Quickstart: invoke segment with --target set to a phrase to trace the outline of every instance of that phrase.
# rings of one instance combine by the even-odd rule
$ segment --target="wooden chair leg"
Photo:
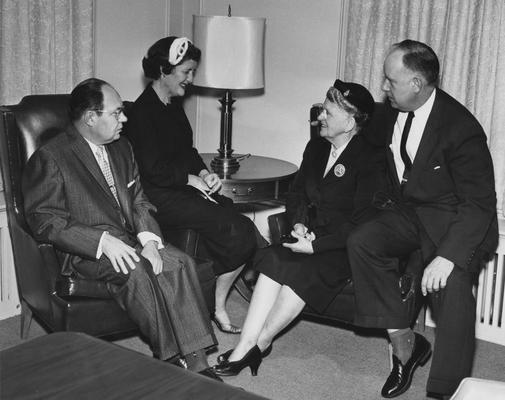
[[[21,316],[20,337],[25,340],[28,336],[28,335],[33,317],[33,316],[32,312],[27,303],[23,300],[21,300]]]

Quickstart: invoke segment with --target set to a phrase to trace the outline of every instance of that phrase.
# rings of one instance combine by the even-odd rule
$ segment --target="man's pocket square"
[[[127,188],[130,188],[135,182],[135,180],[132,181],[127,184]]]
[[[432,169],[436,170],[442,168],[440,166],[436,166]]]

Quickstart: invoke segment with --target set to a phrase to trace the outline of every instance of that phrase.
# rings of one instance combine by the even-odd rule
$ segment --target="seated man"
[[[423,295],[429,294],[437,324],[434,354],[426,390],[438,397],[448,397],[453,393],[462,379],[470,375],[474,352],[475,302],[472,292],[472,285],[485,256],[493,253],[497,244],[496,197],[494,187],[493,165],[486,142],[486,136],[475,117],[464,107],[437,86],[439,75],[439,61],[432,49],[423,43],[406,40],[391,47],[384,64],[384,82],[382,88],[389,100],[385,113],[383,126],[388,136],[388,167],[392,190],[389,196],[383,196],[382,211],[372,220],[358,227],[349,237],[348,252],[355,289],[356,309],[355,323],[361,326],[387,329],[393,348],[393,368],[382,390],[382,395],[387,398],[398,396],[409,388],[415,368],[426,362],[431,353],[431,345],[424,337],[410,330],[409,302],[402,298],[398,284],[399,260],[420,247],[426,266],[421,283]]]
[[[143,192],[132,150],[127,140],[119,136],[125,119],[119,94],[106,82],[93,78],[81,82],[71,93],[69,110],[71,122],[66,130],[38,149],[30,159],[24,172],[23,185],[26,218],[36,240],[53,244],[62,262],[62,274],[73,274],[82,278],[107,282],[111,295],[138,326],[142,334],[149,340],[154,356],[162,360],[168,360],[218,380],[208,365],[204,349],[216,344],[199,284],[196,275],[194,259],[169,244],[162,245],[160,229],[151,214],[155,209],[148,201]]]

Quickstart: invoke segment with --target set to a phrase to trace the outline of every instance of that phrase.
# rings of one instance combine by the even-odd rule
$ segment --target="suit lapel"
[[[405,189],[405,193],[417,187],[416,182],[420,173],[426,166],[430,158],[435,152],[438,142],[439,135],[438,133],[441,128],[441,123],[444,119],[444,106],[437,89],[435,100],[429,116],[414,160],[408,182]]]
[[[441,121],[443,120],[444,109],[437,89],[435,100],[424,130],[420,144],[413,163],[412,173],[419,170],[419,167],[425,165],[429,158],[433,153],[434,148],[437,146],[438,138],[437,132],[440,128]]]
[[[323,175],[325,171],[328,160],[329,155],[332,147],[330,143],[324,139],[320,139],[323,141],[318,152],[316,155],[316,160],[314,170],[314,179],[319,185],[326,178]]]
[[[127,173],[128,169],[124,162],[125,158],[121,156],[118,146],[114,146],[113,144],[106,147],[108,153],[111,169],[115,183],[118,197],[121,206],[123,211],[124,215],[129,216],[130,214],[130,203],[128,197],[128,187],[127,189],[128,178],[124,175]]]
[[[92,176],[106,196],[108,197],[111,202],[117,203],[94,156],[90,147],[86,141],[77,131],[72,125],[68,130],[70,143],[73,152]]]
[[[385,122],[385,129],[387,133],[387,140],[386,142],[388,147],[386,150],[386,158],[388,166],[388,170],[390,174],[391,181],[395,184],[396,188],[399,189],[400,183],[396,170],[396,166],[394,160],[393,154],[390,147],[392,140],[395,125],[398,115],[398,111],[393,109],[388,103],[388,111],[387,116]]]
[[[353,137],[344,150],[340,155],[332,166],[328,173],[324,178],[322,182],[324,184],[330,184],[336,180],[338,180],[342,177],[349,172],[349,167],[353,162],[353,160],[357,159],[361,150],[362,146],[362,138],[358,135]],[[335,173],[335,167],[340,164],[345,168],[340,170],[343,176],[337,177]],[[324,168],[322,172],[324,172]]]

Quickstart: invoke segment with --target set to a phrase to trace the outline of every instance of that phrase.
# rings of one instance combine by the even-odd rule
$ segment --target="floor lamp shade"
[[[224,16],[201,16],[193,15],[194,44],[203,52],[194,81],[194,85],[208,88],[233,90],[250,89],[260,89],[264,87],[264,48],[265,18],[230,17]]]

